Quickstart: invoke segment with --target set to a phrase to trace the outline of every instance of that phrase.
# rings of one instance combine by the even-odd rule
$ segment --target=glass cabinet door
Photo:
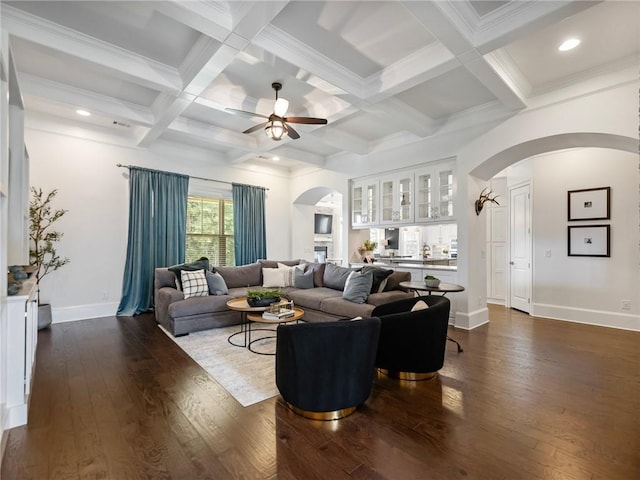
[[[452,218],[454,214],[453,209],[453,170],[444,170],[439,172],[439,195],[438,199],[439,203],[439,212],[441,217]]]
[[[412,178],[408,177],[398,179],[398,197],[397,195],[398,206],[397,210],[398,214],[398,221],[403,222],[408,222],[413,220],[412,209],[413,198],[412,197]]]
[[[378,223],[377,208],[378,210],[378,202],[377,181],[376,183],[372,183],[366,186],[366,217],[365,223],[372,224]]]
[[[416,220],[426,220],[431,218],[432,210],[433,179],[432,174],[429,172],[418,175],[416,185],[416,197],[417,195],[416,203]]]
[[[381,197],[381,207],[382,223],[393,222],[394,212],[394,184],[393,180],[386,180],[381,183],[382,196]]]
[[[363,223],[363,190],[362,186],[354,186],[352,190],[352,225],[359,225]]]

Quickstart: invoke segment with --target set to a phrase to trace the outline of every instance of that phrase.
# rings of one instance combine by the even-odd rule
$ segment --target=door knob
[[[516,263],[513,261],[508,262],[511,264],[509,265],[513,265]]]

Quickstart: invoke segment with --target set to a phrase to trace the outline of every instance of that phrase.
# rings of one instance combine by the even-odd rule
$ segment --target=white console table
[[[2,326],[3,337],[6,342],[6,358],[2,359],[6,362],[6,383],[4,387],[5,401],[5,416],[2,429],[4,431],[27,423],[28,401],[31,388],[32,371],[35,363],[38,329],[38,290],[34,277],[24,281],[22,288],[18,294],[13,296],[8,296],[3,299],[7,314],[3,321],[7,324]]]

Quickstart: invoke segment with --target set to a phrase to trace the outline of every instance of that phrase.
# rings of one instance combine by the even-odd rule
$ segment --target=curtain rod
[[[269,190],[269,189],[265,187],[245,184],[240,184],[236,182],[231,182],[218,180],[207,178],[196,176],[186,175],[188,176],[195,179],[213,182],[221,183],[231,185],[234,183],[241,185],[245,185],[259,188],[263,188],[265,190]],[[130,165],[126,165],[118,163],[116,166],[121,168],[125,168],[129,169],[135,166]],[[173,172],[167,172],[170,173],[175,173]],[[145,168],[147,167],[142,167]]]

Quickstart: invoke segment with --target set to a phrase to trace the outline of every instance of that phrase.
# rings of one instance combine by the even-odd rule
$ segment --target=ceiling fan
[[[310,124],[327,124],[327,119],[308,117],[285,117],[289,104],[286,99],[278,97],[278,92],[282,89],[282,84],[278,82],[273,82],[272,87],[275,91],[276,100],[274,106],[274,110],[272,114],[268,116],[256,113],[229,108],[225,109],[229,111],[246,116],[266,118],[267,121],[247,129],[242,133],[250,134],[263,128],[268,136],[274,140],[279,141],[285,133],[292,139],[297,139],[301,137],[298,133],[289,123]]]

